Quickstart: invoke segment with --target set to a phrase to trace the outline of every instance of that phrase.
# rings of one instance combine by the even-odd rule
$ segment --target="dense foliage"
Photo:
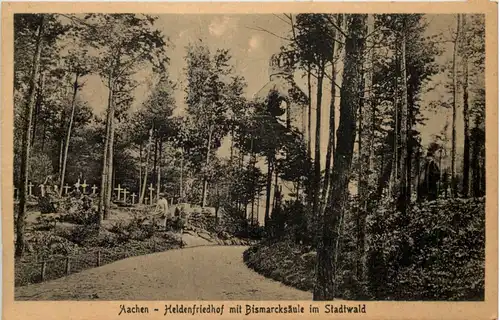
[[[392,210],[381,208],[368,217],[369,238],[367,242],[368,260],[367,282],[357,280],[355,271],[351,266],[355,264],[356,240],[354,236],[356,209],[346,214],[344,228],[338,254],[339,268],[336,273],[336,296],[343,299],[368,300],[381,300],[482,301],[484,297],[485,222],[484,198],[477,199],[450,199],[427,202],[413,206],[407,218],[409,222],[402,230],[394,227],[401,219],[400,215]],[[294,238],[290,229],[283,237],[261,243],[245,251],[245,260],[248,266],[269,277],[300,289],[312,291],[313,285],[316,252],[313,246],[303,244],[300,238]],[[400,250],[402,241],[407,241],[406,253]],[[295,229],[292,221],[289,228]]]

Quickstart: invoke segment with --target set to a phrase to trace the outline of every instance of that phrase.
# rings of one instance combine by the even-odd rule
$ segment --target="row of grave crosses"
[[[121,188],[120,184],[118,184],[118,186],[113,190],[118,192],[117,193],[117,201],[122,201],[126,203],[127,201],[127,196],[130,192],[125,188]],[[148,189],[149,191],[149,197],[145,197],[145,204],[152,204],[154,198],[153,197],[153,192],[155,189],[151,183]],[[139,196],[134,193],[131,193],[130,196],[132,199],[131,204],[136,204],[135,199]],[[123,199],[121,196],[123,193]]]
[[[82,188],[82,192],[83,194],[87,194],[87,187],[90,187],[89,186],[86,182],[86,180],[84,180],[83,184],[80,184],[80,180],[78,180],[78,182],[73,186],[79,191],[80,191],[80,187]],[[40,190],[40,194],[43,198],[45,196],[47,185],[43,184],[39,185]],[[31,183],[33,182],[29,182],[28,187],[28,196],[32,196],[33,194],[33,187],[35,187],[36,186]],[[66,195],[70,192],[67,191],[72,188],[72,187],[67,184],[63,187],[64,193],[63,191],[62,195]],[[19,200],[19,195],[18,188],[14,187],[14,193],[16,200]],[[91,195],[96,195],[96,191],[98,187],[94,185],[89,189],[93,189]],[[59,193],[59,186],[54,184],[53,189],[55,193]]]
[[[117,192],[117,201],[120,201],[122,199],[123,202],[127,202],[127,196],[130,192],[125,188],[121,188],[120,184],[117,185],[119,186],[113,190]],[[89,187],[85,179],[82,185],[79,180],[74,186],[79,192],[82,187],[82,193],[87,195],[87,187]],[[155,189],[151,183],[149,187],[149,197],[145,197],[145,204],[151,204],[153,200],[153,192]],[[40,183],[39,187],[41,196],[45,197],[46,185]],[[31,181],[28,185],[28,196],[32,196],[33,188],[34,186]],[[64,191],[62,195],[68,195],[68,190],[73,188],[67,184],[63,187]],[[14,188],[14,192],[15,200],[19,202],[19,195],[18,188]],[[130,196],[132,200],[131,204],[136,204],[135,199],[139,196],[134,193],[131,193]],[[92,189],[91,195],[96,195],[97,186],[93,185],[90,189]],[[58,193],[59,192],[57,184],[54,187],[54,192]],[[123,199],[121,196],[123,193]]]

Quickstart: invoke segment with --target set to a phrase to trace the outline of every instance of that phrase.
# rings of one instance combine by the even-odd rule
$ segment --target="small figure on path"
[[[169,214],[168,203],[163,193],[161,193],[157,202],[156,209],[155,211],[158,212],[161,217],[162,220],[165,219],[165,226],[166,228],[166,223],[169,218],[171,218]]]

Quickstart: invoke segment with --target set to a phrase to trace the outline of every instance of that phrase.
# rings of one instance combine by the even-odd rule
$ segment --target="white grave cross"
[[[94,191],[93,192],[92,194],[95,195],[96,194],[96,190],[97,188],[94,184],[92,188],[90,188]]]
[[[114,191],[118,191],[117,198],[117,200],[121,200],[120,199],[121,190],[123,190],[120,186],[120,184],[118,184],[118,187],[114,189]]]
[[[33,195],[32,194],[32,187],[34,186],[31,182],[28,184],[29,192],[29,196]]]
[[[131,196],[132,198],[132,204],[136,204],[135,203],[136,194],[134,193],[133,192]]]
[[[78,179],[78,180],[74,185],[74,186],[79,192],[80,184],[80,179]]]
[[[82,187],[84,195],[86,193],[86,189],[88,185],[86,184],[86,180],[83,181],[85,182],[81,185]]]
[[[129,193],[127,189],[124,188],[123,191],[123,202],[127,203],[126,202],[127,198],[127,193]]]
[[[67,184],[62,188],[65,190],[65,194],[68,194],[68,189],[70,189],[70,188]]]

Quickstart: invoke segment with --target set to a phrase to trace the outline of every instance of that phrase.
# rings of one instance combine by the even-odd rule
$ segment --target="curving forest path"
[[[312,300],[312,294],[289,287],[260,275],[248,268],[243,261],[243,253],[247,246],[199,246],[128,258],[52,281],[15,288],[15,300],[22,300]]]

